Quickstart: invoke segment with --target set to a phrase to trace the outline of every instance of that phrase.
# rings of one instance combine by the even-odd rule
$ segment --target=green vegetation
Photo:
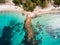
[[[60,4],[60,0],[54,0],[54,4],[55,4],[59,6]]]
[[[34,9],[37,5],[43,7],[41,8],[45,8],[47,4],[48,1],[52,1],[50,0],[13,0],[13,4],[14,2],[16,6],[17,5],[20,6],[18,5],[23,5],[24,10],[29,11],[33,11]],[[59,6],[60,4],[60,0],[54,0],[54,4]],[[26,2],[23,2],[24,1]]]
[[[23,3],[22,2],[21,0],[13,0],[13,2],[15,5],[19,5]]]
[[[5,0],[0,0],[0,3],[5,3]]]
[[[23,3],[23,0],[13,0],[13,4],[14,2],[16,6],[17,5],[20,6],[18,5],[23,5],[24,10],[29,11],[33,11],[36,6],[37,5],[42,6],[40,7],[44,8],[46,3],[45,4],[45,0],[24,0],[27,2]]]

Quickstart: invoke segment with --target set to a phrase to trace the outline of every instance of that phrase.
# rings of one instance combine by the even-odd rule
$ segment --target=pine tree
[[[54,4],[59,6],[60,4],[60,0],[54,0]]]
[[[43,9],[46,5],[46,0],[24,0],[27,2],[25,3],[24,4],[22,0],[13,0],[13,4],[14,2],[16,6],[17,5],[20,6],[18,5],[23,5],[24,10],[29,11],[33,11],[36,6],[38,5],[42,7]]]

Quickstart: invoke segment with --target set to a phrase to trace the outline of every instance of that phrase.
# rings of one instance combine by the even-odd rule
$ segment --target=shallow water
[[[25,32],[23,28],[24,26],[24,22],[26,18],[26,17],[21,14],[22,13],[14,12],[1,12],[0,15],[0,45],[19,45],[22,41],[24,38]]]
[[[24,27],[25,22],[26,18],[25,16],[20,13],[16,12],[0,12],[0,45],[34,45],[32,43],[32,39],[29,43],[27,40],[28,39],[27,36],[27,32],[25,31],[26,29]],[[44,14],[32,19],[31,24],[31,26],[34,32],[35,45],[60,45],[60,13],[52,13],[50,14]]]
[[[60,45],[60,13],[52,13],[50,14],[44,14],[39,16],[41,17],[33,18],[31,22],[33,30],[33,32],[34,30],[36,35],[35,36],[37,41],[40,40],[42,41],[37,44],[38,45]],[[37,31],[37,35],[36,33]]]

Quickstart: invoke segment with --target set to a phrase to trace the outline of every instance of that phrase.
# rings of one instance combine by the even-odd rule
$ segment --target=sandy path
[[[32,40],[30,39],[33,38],[34,34],[33,36],[33,31],[30,24],[31,23],[31,19],[32,19],[28,14],[27,17],[26,21],[25,26],[27,30],[28,36],[28,41]]]

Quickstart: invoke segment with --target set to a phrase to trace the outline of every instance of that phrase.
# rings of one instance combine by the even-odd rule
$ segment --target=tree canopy
[[[5,3],[5,0],[0,0],[0,3]]]
[[[29,11],[33,11],[37,4],[38,5],[42,7],[45,7],[45,0],[25,0],[27,2],[23,3],[24,0],[22,1],[23,0],[13,0],[13,4],[14,2],[16,6],[17,5],[20,6],[18,5],[23,5],[24,10]]]
[[[20,6],[18,5],[23,5],[24,10],[29,11],[33,11],[34,9],[37,5],[43,8],[45,8],[47,4],[48,1],[52,1],[50,0],[13,0],[13,2],[14,4]],[[59,5],[60,5],[60,0],[53,0],[54,2],[54,4]],[[24,3],[24,1],[25,1],[25,2]]]
[[[54,4],[55,4],[59,6],[60,4],[60,0],[54,0]]]

